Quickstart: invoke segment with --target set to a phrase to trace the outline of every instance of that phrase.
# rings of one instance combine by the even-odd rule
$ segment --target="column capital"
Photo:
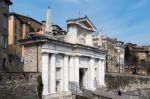
[[[71,55],[68,54],[64,54],[65,57],[69,57]]]
[[[80,57],[80,55],[71,55],[74,57]]]
[[[40,54],[50,54],[47,52],[43,52]]]
[[[57,55],[59,53],[48,53],[52,55]]]
[[[100,61],[105,61],[105,59],[103,59],[99,58]]]

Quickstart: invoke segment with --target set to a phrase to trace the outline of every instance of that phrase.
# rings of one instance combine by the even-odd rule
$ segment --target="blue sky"
[[[106,35],[111,37],[115,37],[125,42],[130,42],[135,43],[141,45],[150,45],[150,0],[12,0],[13,4],[10,9],[10,11],[14,11],[21,14],[26,15],[28,15],[40,21],[45,20],[46,15],[47,7],[50,6],[52,11],[52,20],[54,24],[58,24],[59,25],[66,30],[66,20],[68,19],[81,17],[87,15],[92,22],[94,23],[98,30],[102,30],[102,33]]]

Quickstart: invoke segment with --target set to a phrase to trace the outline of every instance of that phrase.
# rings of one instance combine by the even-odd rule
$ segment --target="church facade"
[[[59,28],[56,29],[56,25],[55,27],[55,34],[52,33],[54,33],[54,29],[52,25],[51,24],[50,15],[50,11],[48,11],[48,16],[47,20],[45,29],[43,32],[43,36],[37,36],[20,40],[20,44],[22,44],[25,48],[24,55],[24,65],[23,70],[27,72],[41,72],[43,85],[43,97],[46,97],[52,95],[64,95],[69,94],[74,90],[79,90],[79,91],[83,88],[89,90],[96,90],[97,86],[105,86],[105,55],[106,55],[104,50],[93,46],[92,35],[96,30],[96,29],[92,22],[86,17],[68,20],[67,22],[67,26],[68,32],[67,30],[66,34],[61,34],[57,35],[57,33],[63,30]]]

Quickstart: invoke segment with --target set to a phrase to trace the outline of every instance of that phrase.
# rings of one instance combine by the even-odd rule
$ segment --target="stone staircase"
[[[93,91],[82,88],[75,83],[70,83],[70,89],[73,95],[77,95],[79,97],[83,97],[78,99],[82,99],[84,97],[86,99],[113,99],[113,94],[110,94],[110,93],[99,90],[97,90]]]

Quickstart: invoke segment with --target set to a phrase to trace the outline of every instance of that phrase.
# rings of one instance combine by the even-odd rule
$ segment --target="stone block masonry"
[[[150,93],[149,95],[150,89],[150,77],[148,76],[131,75],[127,74],[120,74],[114,73],[110,73],[105,75],[105,80],[107,88],[109,92],[115,92],[117,95],[118,90],[121,90],[122,93],[125,93],[126,96],[135,96],[138,97],[136,96],[140,97],[137,99],[143,99],[141,98],[145,99],[150,98]],[[130,99],[129,97],[128,99]],[[144,97],[146,98],[143,98]]]
[[[41,73],[30,73],[27,72],[23,73],[0,73],[0,99],[40,99],[40,98],[42,94],[42,87],[43,89],[42,80],[40,74]]]

